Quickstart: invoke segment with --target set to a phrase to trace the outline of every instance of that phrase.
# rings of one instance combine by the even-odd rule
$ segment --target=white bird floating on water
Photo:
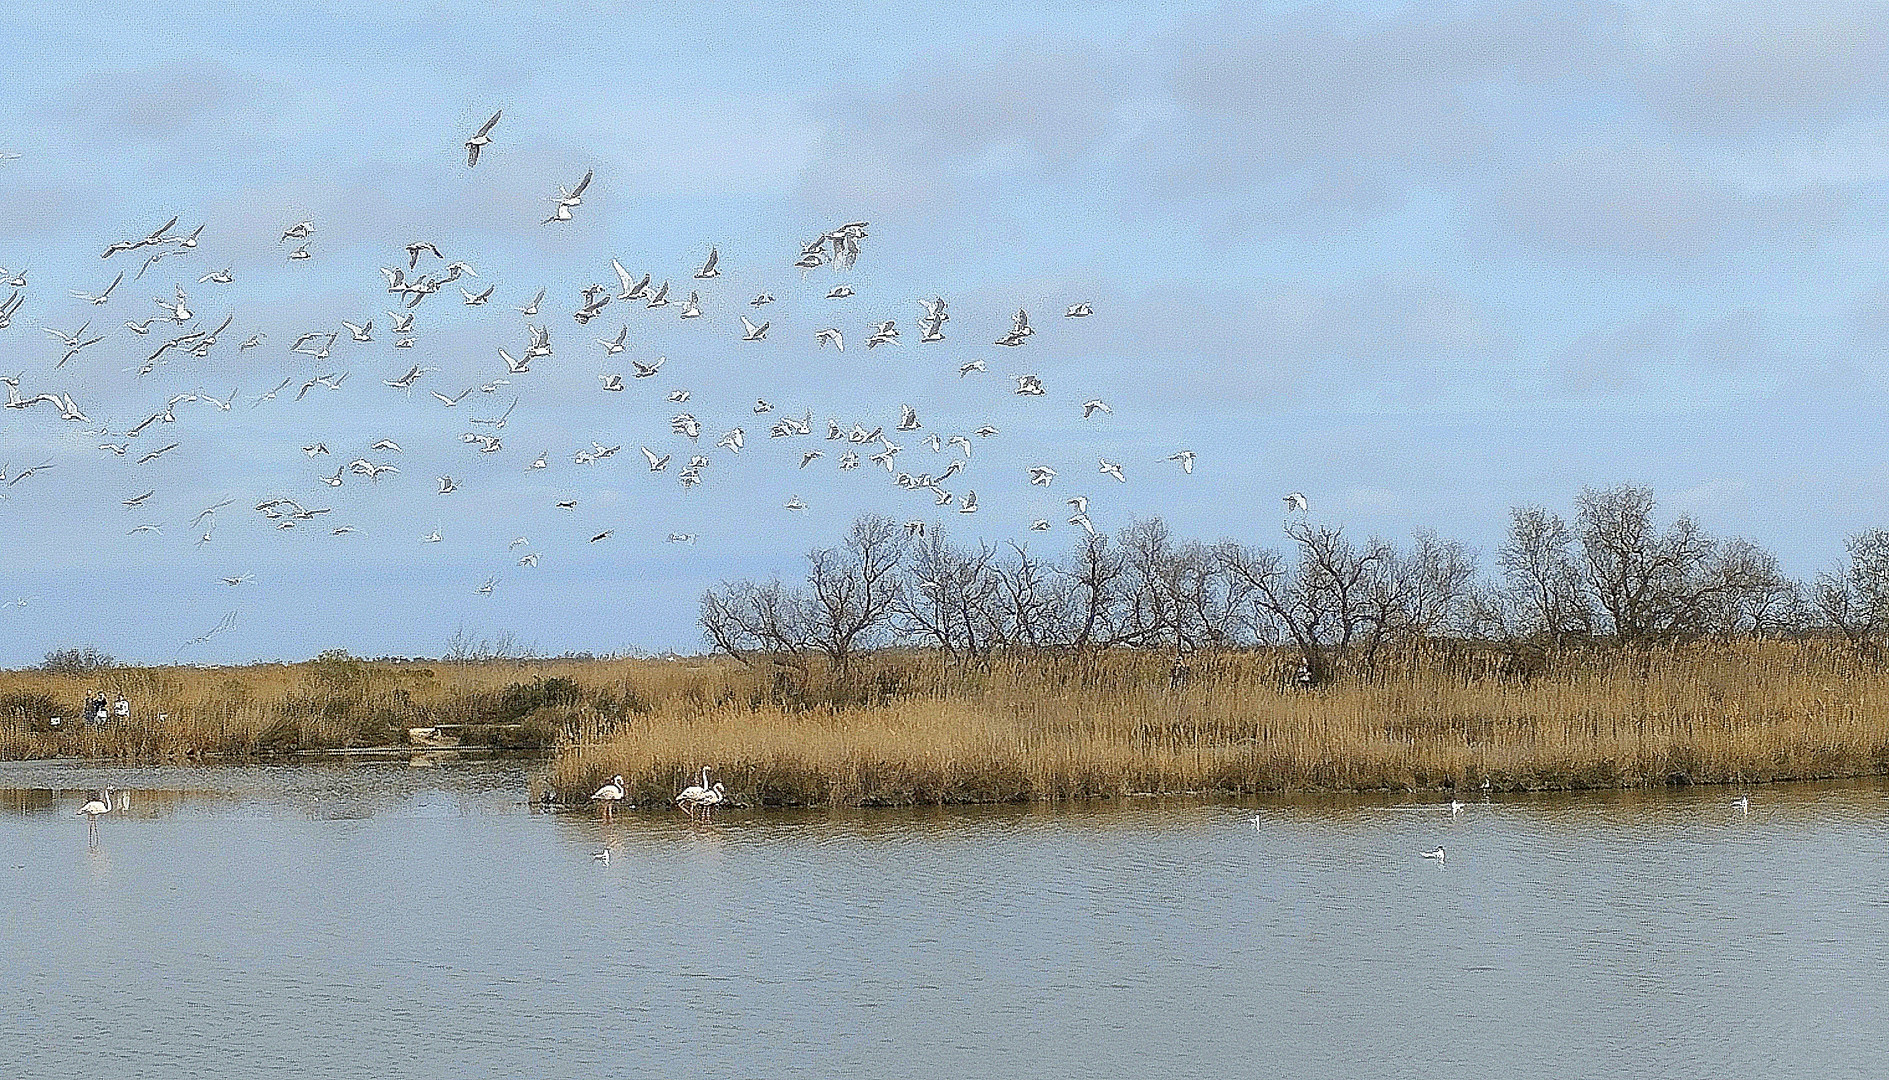
[[[1436,860],[1440,865],[1446,863],[1446,850],[1443,846],[1439,846],[1431,851],[1422,853],[1423,858]]]
[[[625,797],[625,789],[622,775],[615,775],[611,781],[602,786],[590,797],[591,801],[602,802],[605,820],[610,820],[614,804]]]

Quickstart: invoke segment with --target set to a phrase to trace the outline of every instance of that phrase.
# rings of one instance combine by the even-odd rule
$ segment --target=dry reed
[[[326,660],[294,665],[119,670],[88,675],[0,672],[0,757],[81,756],[161,760],[398,742],[412,725],[491,724],[515,745],[556,746],[545,782],[565,802],[579,802],[612,774],[624,774],[632,802],[662,806],[707,763],[739,803],[843,806],[1112,797],[1143,792],[1245,793],[1305,789],[1516,790],[1812,779],[1889,772],[1889,673],[1825,641],[1713,643],[1641,652],[1602,650],[1566,656],[1526,679],[1507,674],[1491,657],[1460,650],[1417,653],[1314,690],[1291,686],[1289,658],[1266,650],[1195,658],[1185,684],[1171,689],[1167,660],[1151,654],[1003,658],[988,665],[941,667],[936,655],[882,654],[863,658],[850,673],[749,669],[722,658],[411,664]],[[134,701],[133,723],[94,731],[76,722],[77,705],[92,687]],[[46,729],[47,702],[67,705],[61,730]]]
[[[1644,653],[1599,652],[1527,680],[1507,678],[1494,666],[1443,653],[1409,657],[1372,676],[1305,691],[1291,685],[1285,657],[1260,651],[1196,660],[1185,686],[1170,688],[1166,661],[1144,654],[997,664],[986,670],[927,676],[911,663],[892,680],[914,682],[920,689],[876,701],[820,706],[754,698],[683,710],[660,708],[633,723],[562,746],[548,781],[560,797],[580,799],[613,774],[622,773],[634,802],[663,802],[707,763],[735,797],[755,804],[874,805],[1116,797],[1136,793],[1208,792],[1230,794],[1299,789],[1544,789],[1812,779],[1883,772],[1889,760],[1889,676],[1819,642],[1751,642]]]

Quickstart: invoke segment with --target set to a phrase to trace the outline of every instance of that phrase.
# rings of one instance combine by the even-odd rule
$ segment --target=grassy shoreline
[[[1287,686],[1285,656],[1259,651],[1195,660],[1187,686],[1170,691],[1164,658],[1115,654],[1089,662],[994,666],[931,692],[882,702],[802,709],[767,703],[667,716],[561,747],[549,780],[560,796],[580,798],[614,773],[624,774],[631,801],[663,804],[700,764],[712,764],[731,794],[752,802],[836,806],[1106,798],[1145,793],[1209,792],[1230,795],[1312,790],[1551,790],[1824,779],[1889,773],[1889,677],[1823,645],[1772,642],[1704,646],[1632,656],[1599,654],[1566,670],[1516,682],[1443,657],[1418,657],[1385,674],[1306,691]]]
[[[1830,642],[1768,640],[1630,652],[1604,648],[1568,656],[1527,678],[1511,676],[1495,654],[1459,649],[1414,654],[1312,690],[1291,685],[1292,656],[1268,649],[1194,657],[1184,686],[1169,687],[1169,658],[1145,653],[1000,658],[987,665],[941,667],[936,654],[888,653],[865,657],[846,673],[741,665],[722,658],[390,664],[331,657],[303,664],[121,670],[83,675],[0,672],[0,758],[87,757],[155,761],[256,758],[286,751],[405,744],[409,729],[446,725],[468,744],[551,751],[543,783],[565,803],[580,803],[610,775],[623,774],[633,804],[663,806],[707,764],[740,805],[871,806],[1107,798],[1141,794],[1388,790],[1514,791],[1825,779],[1889,773],[1889,673]],[[76,705],[93,686],[134,700],[133,723],[122,728],[45,730],[46,703]]]

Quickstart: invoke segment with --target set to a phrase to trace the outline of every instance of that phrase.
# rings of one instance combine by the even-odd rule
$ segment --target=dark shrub
[[[45,654],[41,669],[50,673],[65,674],[87,674],[117,667],[115,658],[94,646],[88,645],[55,650]]]

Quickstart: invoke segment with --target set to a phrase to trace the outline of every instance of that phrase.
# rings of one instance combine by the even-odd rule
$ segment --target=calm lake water
[[[1095,806],[824,814],[733,811],[709,826],[672,814],[545,814],[527,806],[527,764],[460,763],[424,768],[399,763],[267,768],[122,768],[54,763],[0,764],[0,1060],[7,1075],[214,1078],[1257,1076],[1881,1077],[1889,1067],[1889,790],[1874,782],[1753,788],[1748,820],[1722,791],[1497,798],[1454,815],[1430,798],[1283,799],[1242,806],[1174,800]],[[129,811],[101,819],[95,848],[77,811],[88,787],[129,787]],[[1417,855],[1442,843],[1443,866]]]

